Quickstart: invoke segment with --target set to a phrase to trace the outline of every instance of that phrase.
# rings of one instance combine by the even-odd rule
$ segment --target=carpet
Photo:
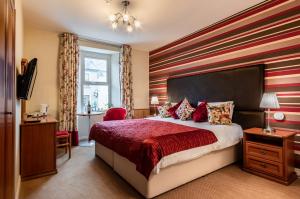
[[[95,143],[95,141],[90,141],[90,142],[87,140],[83,140],[79,142],[79,146],[82,147],[94,147]]]
[[[72,158],[67,161],[67,155],[62,156],[57,160],[58,168],[58,174],[33,180],[21,182],[20,199],[103,199],[109,199],[142,198],[142,196],[136,191],[99,158],[95,157],[94,151],[94,147],[76,147],[72,149]],[[282,185],[254,175],[244,172],[236,165],[231,165],[186,184],[168,192],[155,198],[160,199],[251,199],[300,199],[300,178],[289,186]]]

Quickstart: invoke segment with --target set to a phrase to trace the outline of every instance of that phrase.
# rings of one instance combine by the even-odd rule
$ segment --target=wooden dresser
[[[26,180],[43,176],[57,173],[56,164],[56,138],[57,120],[49,116],[44,118],[40,122],[32,123],[22,123],[20,127],[21,133],[21,163],[20,167],[22,180]]]
[[[296,175],[294,171],[294,153],[293,149],[294,137],[295,133],[294,132],[278,130],[271,134],[265,134],[261,128],[252,128],[250,129],[244,130],[243,144],[244,150],[244,170],[252,173],[272,180],[281,183],[288,185],[289,184],[296,179]]]

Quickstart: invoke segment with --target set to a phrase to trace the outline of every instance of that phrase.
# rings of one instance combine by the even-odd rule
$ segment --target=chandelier
[[[112,24],[111,24],[113,29],[117,29],[119,25],[121,25],[125,26],[127,31],[130,32],[131,32],[135,29],[140,27],[141,25],[141,23],[133,16],[128,14],[128,7],[130,4],[130,2],[126,0],[125,0],[121,2],[123,9],[122,11],[109,16],[109,18]]]

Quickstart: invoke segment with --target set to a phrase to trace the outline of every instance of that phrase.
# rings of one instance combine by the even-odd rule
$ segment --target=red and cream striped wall
[[[300,0],[271,0],[262,3],[212,25],[150,52],[150,97],[155,95],[159,97],[160,103],[167,101],[167,87],[166,83],[168,78],[173,78],[217,71],[263,63],[266,65],[265,72],[265,92],[276,92],[278,96],[281,108],[278,110],[272,110],[272,113],[279,111],[284,112],[286,120],[282,121],[271,120],[273,126],[290,129],[300,132]],[[299,167],[300,165],[300,134],[294,147],[299,151]],[[252,91],[248,91],[250,95]]]

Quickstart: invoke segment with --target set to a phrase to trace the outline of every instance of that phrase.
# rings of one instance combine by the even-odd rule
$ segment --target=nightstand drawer
[[[281,147],[271,146],[269,145],[246,141],[246,153],[249,155],[262,158],[265,159],[280,162],[282,162],[283,158],[282,153],[282,149]]]
[[[283,167],[281,163],[275,162],[270,161],[261,159],[256,157],[248,156],[246,160],[246,164],[247,168],[251,169],[265,173],[273,175],[280,177],[283,177]]]

